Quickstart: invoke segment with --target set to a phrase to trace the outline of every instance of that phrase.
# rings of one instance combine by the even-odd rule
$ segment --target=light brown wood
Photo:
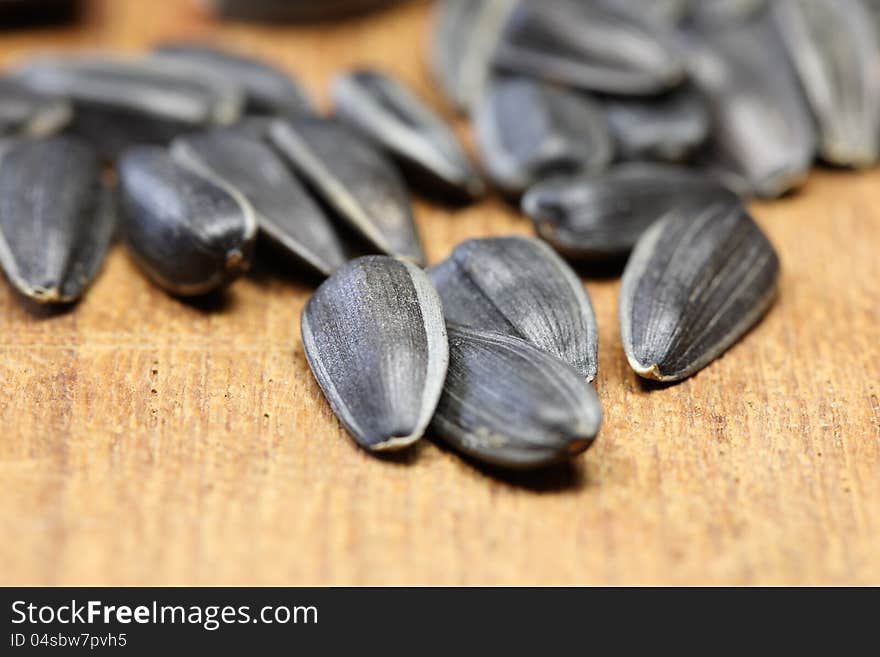
[[[306,367],[299,336],[299,315],[311,288],[272,269],[237,283],[218,307],[187,305],[166,296],[142,277],[121,247],[115,247],[98,281],[82,303],[66,314],[38,317],[24,310],[5,284],[0,285],[0,575],[2,584],[855,584],[880,583],[880,172],[817,171],[800,195],[753,209],[781,253],[784,271],[780,298],[764,322],[719,361],[682,385],[652,391],[641,387],[623,359],[616,319],[617,280],[588,280],[600,324],[600,374],[596,383],[607,417],[596,446],[570,467],[539,475],[496,479],[427,441],[400,460],[378,460],[359,450],[338,426]],[[80,27],[2,33],[0,51],[4,64],[44,46],[140,49],[165,38],[204,37],[272,59],[297,74],[320,99],[333,72],[357,64],[378,64],[412,84],[438,107],[443,106],[423,66],[426,4],[415,2],[367,19],[316,27],[219,25],[192,2],[105,0],[93,3]],[[417,200],[417,217],[433,262],[466,237],[530,232],[529,224],[497,199],[455,212]]]

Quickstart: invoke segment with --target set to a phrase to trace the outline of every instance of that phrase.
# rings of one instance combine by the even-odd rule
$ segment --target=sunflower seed
[[[281,159],[269,146],[258,140],[232,130],[216,129],[209,132],[178,137],[171,145],[172,160],[187,168],[203,172],[240,192],[253,207],[261,231],[289,255],[326,276],[344,264],[346,258],[343,245],[332,226],[329,219],[292,174]]]
[[[658,164],[629,164],[617,167],[604,174],[592,177],[550,180],[532,187],[523,199],[523,210],[533,221],[539,235],[565,256],[576,259],[601,261],[626,256],[632,249],[642,234],[657,220],[666,214],[699,198],[736,198],[732,193],[707,176],[694,170]]]
[[[782,0],[773,4],[779,26],[819,124],[821,156],[827,161],[836,165],[865,167],[877,162],[880,145],[880,52],[876,27],[861,0]]]
[[[173,294],[183,296],[201,295],[214,291],[231,282],[248,268],[257,228],[254,210],[240,194],[202,171],[174,162],[166,149],[153,146],[132,148],[121,158],[118,169],[123,196],[124,215],[123,232],[136,261],[157,284]]]
[[[430,269],[428,275],[440,294],[447,321],[479,329],[504,333],[524,339],[570,364],[589,382],[596,376],[598,342],[596,321],[591,303],[583,285],[568,265],[545,244],[533,238],[507,237],[467,241],[460,244],[446,260]]]
[[[415,183],[421,183],[427,190],[471,198],[478,198],[486,191],[477,171],[469,161],[457,139],[445,123],[399,82],[376,71],[361,70],[338,78],[333,83],[332,93],[337,116],[369,136],[396,158],[405,172],[409,172]]]
[[[567,363],[517,337],[449,324],[449,367],[442,395],[431,425],[434,434],[460,451],[480,461],[497,466],[516,469],[533,469],[561,462],[584,451],[592,444],[601,423],[601,406],[593,388]]]
[[[476,137],[482,160],[492,181],[508,194],[517,196],[539,180],[556,174],[571,174],[603,170],[612,160],[614,153],[613,143],[601,105],[589,97],[564,89],[524,78],[499,78],[491,85],[476,111],[475,123]]]
[[[744,195],[753,194],[764,197],[779,196],[800,184],[806,177],[815,155],[816,139],[814,124],[802,91],[782,45],[778,31],[767,12],[760,12],[753,20],[719,29],[705,29],[691,32],[688,46],[695,82],[708,100],[714,124],[706,165],[725,177],[726,182]]]
[[[19,140],[6,143],[0,161],[0,262],[9,280],[20,293],[40,303],[69,303],[78,299],[100,269],[115,228],[115,210],[109,190],[102,185],[100,169],[96,154],[84,141],[71,137],[53,137],[41,140]]]
[[[490,77],[492,65],[491,61],[503,26],[518,0],[439,0],[436,4],[429,58],[432,71],[446,97],[454,107],[461,111],[470,111],[481,97]]]
[[[625,95],[642,95],[658,93],[678,85],[686,76],[672,33],[659,24],[637,19],[630,13],[612,9],[599,3],[576,0],[555,0],[551,2],[521,0],[507,21],[495,55],[495,63],[503,69],[560,83],[586,90]]]
[[[606,100],[605,105],[607,120],[616,143],[619,156],[625,160],[651,160],[675,163],[684,161],[701,146],[705,143],[709,136],[711,124],[708,107],[704,98],[690,86],[683,86],[664,95],[648,99],[615,97]]]
[[[350,262],[322,284],[303,310],[301,326],[304,350],[311,369],[333,411],[356,441],[365,448],[375,451],[401,449],[421,438],[433,414],[442,390],[448,363],[447,336],[439,298],[422,270],[406,262],[383,256],[366,256]]]
[[[144,143],[165,144],[179,134],[207,126],[229,124],[239,119],[242,103],[240,91],[215,77],[204,74],[194,77],[155,59],[135,60],[107,58],[97,56],[65,57],[57,56],[35,60],[18,71],[18,79],[28,86],[41,92],[70,98],[75,108],[72,131],[86,138],[106,157],[114,158],[132,145]]]
[[[156,57],[195,72],[206,72],[226,78],[232,85],[242,88],[246,97],[246,112],[256,114],[267,114],[292,117],[313,114],[314,109],[302,87],[288,75],[262,61],[198,43],[173,43],[161,46],[154,51]]]
[[[661,381],[678,381],[694,374],[728,349],[758,321],[769,307],[775,295],[779,271],[779,261],[774,248],[739,202],[717,201],[676,210],[650,228],[639,241],[624,272],[619,305],[622,341],[630,365],[640,376]]]
[[[690,0],[688,17],[692,22],[708,26],[727,26],[748,21],[758,13],[766,8],[767,4],[766,0]]]
[[[647,3],[642,0],[598,0],[598,4],[620,11],[631,13],[642,18],[655,21],[669,25],[674,25],[687,16],[691,0],[657,0]]]
[[[390,3],[396,0],[209,0],[215,11],[223,17],[266,22],[334,19],[363,12]]]
[[[65,100],[56,98],[33,91],[14,79],[0,77],[0,137],[15,136],[45,137],[55,133],[68,123],[72,114],[71,105]]]
[[[276,121],[269,130],[270,140],[329,207],[381,252],[406,258],[420,265],[424,263],[424,254],[414,223],[408,193],[397,169],[373,144],[339,122],[314,118],[305,118],[291,121]]]

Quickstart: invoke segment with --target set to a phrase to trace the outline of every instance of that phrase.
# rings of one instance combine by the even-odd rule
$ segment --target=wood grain
[[[753,209],[781,253],[784,270],[780,299],[764,322],[722,359],[682,385],[655,390],[642,387],[624,363],[616,320],[617,279],[588,279],[600,326],[600,371],[597,384],[607,417],[596,447],[569,467],[534,476],[500,477],[477,469],[428,441],[398,460],[379,460],[357,449],[335,421],[306,367],[299,336],[299,313],[311,290],[294,276],[270,266],[234,286],[222,302],[190,306],[165,296],[141,276],[121,247],[116,247],[89,296],[71,312],[43,316],[27,311],[4,284],[0,290],[0,533],[0,584],[880,584],[880,199],[880,172],[817,171],[800,195]],[[193,2],[105,0],[91,3],[80,27],[2,33],[0,55],[6,64],[39,48],[142,48],[164,38],[203,37],[270,58],[295,73],[322,100],[333,72],[358,64],[378,65],[404,78],[438,106],[422,57],[428,7],[417,1],[369,18],[316,27],[219,25]],[[431,260],[436,262],[464,237],[531,232],[527,222],[497,199],[455,212],[420,201],[415,206]]]

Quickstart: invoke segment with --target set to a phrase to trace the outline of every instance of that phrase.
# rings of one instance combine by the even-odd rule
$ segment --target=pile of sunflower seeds
[[[332,82],[333,116],[321,116],[294,80],[263,62],[201,44],[168,43],[141,57],[47,55],[22,63],[0,81],[0,264],[18,292],[41,303],[75,302],[95,277],[117,230],[145,275],[173,295],[190,296],[216,292],[248,270],[258,236],[312,275],[326,279],[303,309],[302,340],[307,360],[334,413],[361,446],[376,451],[404,448],[428,432],[477,461],[508,468],[536,468],[568,459],[589,447],[599,431],[602,409],[591,383],[597,374],[598,327],[583,283],[567,262],[625,262],[619,305],[621,345],[635,374],[668,383],[690,377],[722,354],[761,318],[773,301],[781,268],[775,250],[745,209],[743,198],[782,196],[801,182],[817,157],[836,166],[863,167],[875,164],[880,146],[880,65],[875,4],[860,0],[666,0],[439,0],[430,55],[437,82],[452,104],[471,118],[482,166],[472,164],[449,125],[402,83],[376,70],[357,70]],[[506,237],[465,241],[429,270],[412,213],[408,188],[456,205],[483,198],[489,186],[521,205],[540,238]]]

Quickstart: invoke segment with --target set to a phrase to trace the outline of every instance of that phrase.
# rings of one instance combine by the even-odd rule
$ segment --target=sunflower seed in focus
[[[232,130],[216,129],[212,131],[178,137],[171,145],[171,156],[178,164],[217,179],[241,193],[253,208],[261,231],[287,254],[326,277],[346,262],[344,247],[329,219],[300,183],[291,173],[282,160],[267,144]]]
[[[616,143],[619,157],[624,160],[648,160],[674,163],[686,161],[709,137],[711,125],[708,107],[704,98],[690,86],[684,86],[661,96],[649,98],[630,98],[618,97],[608,98],[605,102],[607,120]]]
[[[7,77],[0,77],[0,137],[13,136],[46,137],[56,133],[71,120],[72,110],[70,103],[63,99],[48,96],[32,90],[15,80]]]
[[[400,449],[417,441],[423,434],[434,412],[445,380],[448,362],[448,343],[440,299],[423,272],[412,264],[384,256],[366,256],[350,262],[321,285],[304,309],[301,322],[303,347],[311,369],[333,411],[355,440],[364,448],[375,451]]]
[[[246,99],[245,111],[254,114],[266,114],[295,117],[314,113],[314,109],[305,92],[299,84],[287,74],[259,60],[198,43],[172,43],[161,46],[154,51],[156,57],[181,66],[196,73],[203,72],[220,76],[244,91]]]
[[[471,164],[451,129],[431,110],[399,82],[376,71],[362,70],[335,78],[332,89],[336,115],[374,140],[395,158],[416,184],[421,183],[425,190],[473,199],[484,194],[485,188],[475,167]]]
[[[201,171],[176,163],[164,147],[144,146],[128,150],[120,160],[118,168],[123,204],[122,231],[134,257],[151,279],[170,293],[181,296],[194,296],[210,293],[228,284],[247,270],[253,249],[257,225],[253,209],[239,193]]]
[[[0,262],[10,282],[21,294],[40,303],[69,303],[78,299],[100,269],[115,229],[116,217],[110,191],[102,185],[100,168],[96,153],[85,142],[73,137],[53,137],[39,140],[23,139],[5,143],[0,161]]]
[[[781,38],[769,12],[760,12],[753,20],[731,26],[693,30],[688,35],[689,60],[696,85],[708,101],[713,121],[713,132],[705,158],[707,167],[723,177],[726,183],[745,196],[778,197],[805,180],[816,153],[816,131],[806,100],[784,50]]]
[[[433,433],[458,450],[480,461],[496,466],[514,469],[533,469],[564,461],[586,450],[592,443],[599,430],[602,415],[600,403],[594,390],[575,369],[560,359],[517,337],[453,325],[448,326],[449,350],[449,367],[442,395],[431,425]]]
[[[470,111],[481,97],[490,77],[492,66],[491,61],[501,34],[502,27],[519,0],[437,0],[433,23],[429,57],[430,67],[444,94],[454,107],[461,111]]]
[[[780,0],[773,5],[779,27],[819,125],[821,155],[827,162],[843,166],[866,167],[877,162],[880,145],[880,48],[876,27],[862,0]]]
[[[506,23],[494,59],[496,65],[505,70],[551,81],[586,90],[623,95],[652,95],[677,86],[686,76],[672,32],[656,22],[642,20],[625,11],[612,9],[597,2],[576,0],[555,0],[551,2],[520,0]]]
[[[591,302],[582,283],[568,265],[544,243],[534,238],[507,237],[465,241],[459,245],[447,259],[429,270],[428,274],[441,297],[446,321],[478,329],[503,333],[521,338],[569,363],[588,381],[593,381],[597,371],[598,331]]]
[[[533,221],[539,235],[566,257],[578,260],[601,261],[627,256],[641,236],[654,222],[675,209],[701,198],[736,198],[734,194],[707,176],[694,170],[667,165],[634,163],[619,166],[598,176],[548,180],[531,188],[523,199],[523,210]]]
[[[639,241],[624,271],[619,305],[621,336],[628,361],[638,376],[667,382],[678,381],[693,375],[727,350],[761,318],[774,299],[779,273],[779,261],[775,249],[739,202],[717,201],[678,209],[653,225]]]
[[[313,118],[304,118],[291,121],[275,121],[269,131],[269,139],[328,206],[375,247],[385,254],[403,257],[421,265],[425,259],[412,214],[408,192],[395,166],[368,140],[338,121]]]
[[[165,144],[179,134],[213,125],[226,125],[238,120],[244,100],[239,89],[214,76],[203,73],[197,76],[178,71],[175,66],[152,59],[139,60],[93,56],[71,57],[55,56],[34,60],[17,71],[17,79],[29,87],[44,93],[69,98],[73,103],[75,112],[71,130],[89,140],[104,157],[114,158],[130,146],[140,144]]]
[[[495,79],[477,108],[475,119],[476,138],[482,160],[490,178],[507,194],[516,196],[541,179],[554,175],[602,171],[609,165],[614,155],[614,146],[603,110],[600,104],[589,96],[530,79],[513,77]]]

